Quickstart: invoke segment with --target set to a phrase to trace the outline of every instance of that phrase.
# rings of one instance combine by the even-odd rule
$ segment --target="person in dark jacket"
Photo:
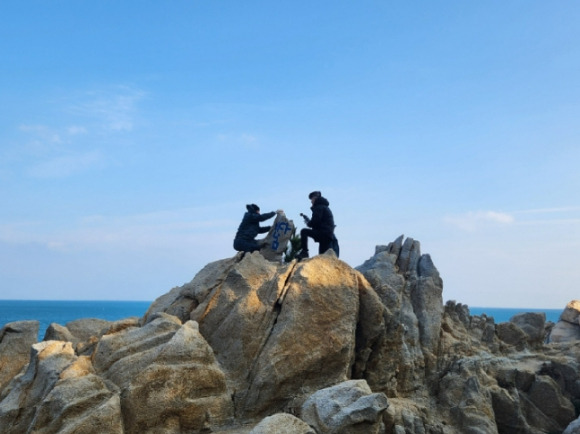
[[[303,214],[301,214],[304,219],[306,224],[309,228],[302,229],[300,233],[301,239],[301,252],[296,256],[299,259],[309,258],[308,243],[308,237],[312,237],[314,241],[319,243],[319,254],[326,252],[329,248],[333,248],[335,239],[334,232],[335,226],[332,212],[329,207],[329,201],[321,195],[321,191],[315,191],[309,194],[309,198],[311,201],[312,218],[309,218]],[[338,256],[338,247],[334,251]]]
[[[271,228],[271,226],[260,226],[260,222],[267,220],[273,217],[276,213],[274,211],[260,215],[260,208],[255,204],[248,204],[246,207],[247,211],[244,215],[241,223],[237,231],[233,244],[234,249],[238,251],[249,252],[260,250],[262,245],[255,240],[256,236],[261,233],[267,233]]]

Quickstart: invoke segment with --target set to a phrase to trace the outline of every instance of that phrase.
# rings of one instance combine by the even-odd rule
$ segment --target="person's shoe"
[[[300,260],[304,259],[309,258],[309,255],[308,250],[301,250],[299,254],[296,257],[296,259]]]

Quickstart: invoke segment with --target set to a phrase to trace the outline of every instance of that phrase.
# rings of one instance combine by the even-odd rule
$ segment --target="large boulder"
[[[22,369],[28,363],[30,354],[30,347],[37,342],[39,323],[38,321],[19,321],[5,324],[0,330],[0,398],[5,387]]]
[[[273,415],[265,418],[248,433],[251,434],[316,434],[316,432],[306,423],[300,419],[288,413],[277,413]]]
[[[86,357],[79,358],[75,355],[70,342],[54,341],[45,341],[33,345],[29,364],[25,373],[10,384],[10,391],[0,403],[0,426],[6,434],[29,432],[48,434],[68,432],[83,433],[98,432],[119,434],[123,432],[120,403],[118,394],[110,390],[105,384],[102,379],[95,375],[90,360]]]
[[[117,386],[121,393],[121,402],[125,432],[136,433],[149,431],[170,432],[177,430],[196,432],[229,423],[233,409],[224,374],[216,362],[213,352],[201,335],[195,322],[189,321],[182,325],[178,318],[165,314],[158,314],[151,317],[149,322],[142,327],[126,328],[117,333],[104,335],[97,345],[93,358],[97,373]]]
[[[320,390],[309,397],[302,407],[301,418],[314,428],[318,434],[378,434],[384,426],[382,426],[382,415],[388,406],[387,397],[382,393],[373,393],[365,380],[350,380],[328,388]]]
[[[444,310],[442,298],[443,282],[429,255],[421,255],[419,242],[409,238],[404,241],[403,236],[386,246],[377,246],[375,255],[355,269],[361,272],[378,295],[384,306],[385,333],[380,344],[376,346],[367,363],[367,368],[363,374],[373,389],[384,391],[389,396],[409,396],[420,390],[425,392],[424,383],[435,385],[438,380],[436,370],[436,354],[439,347],[440,331]]]
[[[572,300],[567,304],[558,321],[552,329],[548,338],[548,342],[556,343],[565,342],[574,342],[580,340],[580,324],[579,320],[580,316],[580,300]]]

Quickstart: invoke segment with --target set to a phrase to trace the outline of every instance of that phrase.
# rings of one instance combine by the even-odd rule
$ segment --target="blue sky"
[[[418,1],[307,2],[221,1],[107,1],[21,1],[0,4],[0,197],[0,299],[81,299],[150,300],[190,280],[207,263],[234,255],[232,240],[247,203],[258,203],[264,211],[281,208],[302,228],[299,212],[309,212],[308,192],[320,189],[331,203],[341,247],[341,259],[356,267],[372,256],[376,245],[387,244],[402,234],[420,241],[423,253],[429,253],[444,279],[444,298],[473,306],[563,308],[570,300],[580,298],[580,203],[577,196],[580,184],[580,3],[569,1]]]

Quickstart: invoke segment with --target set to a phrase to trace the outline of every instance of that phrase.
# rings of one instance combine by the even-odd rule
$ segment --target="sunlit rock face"
[[[174,288],[153,302],[143,317],[107,322],[86,319],[64,325],[52,324],[42,343],[36,343],[37,325],[12,323],[0,331],[0,431],[8,433],[104,432],[109,433],[259,433],[274,429],[286,434],[327,433],[422,433],[431,434],[563,432],[576,416],[574,403],[580,402],[580,343],[573,331],[579,324],[578,302],[570,302],[557,325],[547,324],[542,314],[521,314],[500,325],[488,316],[471,316],[468,307],[454,301],[443,302],[443,281],[430,256],[420,253],[420,242],[402,236],[390,244],[378,246],[371,258],[355,269],[337,258],[331,252],[298,262],[284,263],[258,252],[240,254],[207,264],[188,284]]]
[[[29,360],[30,348],[37,340],[39,325],[39,321],[19,321],[6,324],[0,330],[0,396],[5,388],[15,375],[19,373],[22,368],[26,366]]]
[[[580,340],[580,300],[574,300],[569,302],[562,313],[559,320],[553,328],[548,338],[549,342],[557,343],[564,342],[574,342]]]

